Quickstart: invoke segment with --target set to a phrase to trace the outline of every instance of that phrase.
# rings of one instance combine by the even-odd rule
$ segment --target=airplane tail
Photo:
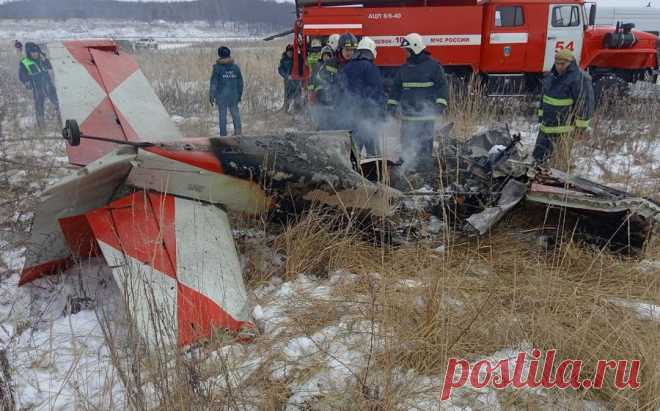
[[[111,40],[90,40],[88,41],[67,41],[48,44],[49,56],[53,68],[55,84],[59,99],[62,122],[70,119],[77,120],[82,134],[129,142],[160,142],[175,141],[183,136],[171,120],[167,112],[133,57],[125,53]],[[114,149],[114,143],[84,139],[79,146],[66,146],[70,163],[84,166],[100,158]]]

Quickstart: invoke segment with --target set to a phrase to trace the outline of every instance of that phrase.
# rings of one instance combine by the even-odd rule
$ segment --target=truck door
[[[582,14],[579,6],[570,4],[549,4],[547,37],[543,70],[548,71],[552,68],[556,51],[563,49],[568,49],[574,52],[574,53],[579,64],[583,39],[583,29]]]

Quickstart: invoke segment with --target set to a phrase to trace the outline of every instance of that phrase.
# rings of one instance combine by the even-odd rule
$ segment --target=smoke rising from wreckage
[[[252,214],[270,212],[295,213],[314,203],[393,220],[405,210],[406,188],[399,170],[406,167],[381,159],[360,159],[348,132],[301,132],[259,137],[182,139],[134,61],[110,42],[67,42],[50,47],[64,119],[68,119],[66,131],[70,161],[84,167],[44,193],[36,212],[21,284],[60,270],[79,258],[101,254],[113,271],[113,277],[122,291],[132,290],[128,303],[147,342],[155,338],[150,316],[148,286],[158,310],[168,314],[168,326],[176,332],[171,343],[184,346],[209,337],[215,328],[223,328],[242,339],[251,339],[255,332],[226,210]],[[540,205],[561,208],[575,214],[585,234],[592,240],[619,249],[641,250],[660,218],[659,204],[551,169],[536,167],[516,148],[517,139],[500,127],[474,136],[465,142],[450,138],[444,129],[438,150],[440,170],[431,165],[421,174],[442,176],[441,188],[431,193],[428,209],[442,217],[447,208],[468,231],[484,234],[515,207]],[[392,187],[380,183],[383,165],[392,176]]]

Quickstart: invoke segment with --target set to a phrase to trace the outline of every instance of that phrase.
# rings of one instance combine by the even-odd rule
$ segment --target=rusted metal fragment
[[[355,189],[339,191],[334,193],[330,193],[320,190],[310,191],[303,196],[303,199],[308,201],[337,207],[341,209],[356,209],[367,210],[374,215],[380,217],[392,215],[394,208],[392,204],[391,192],[388,190],[383,190],[377,187],[375,191],[371,188],[367,189]]]
[[[571,190],[566,189],[561,187],[547,185],[535,183],[532,183],[530,192],[549,193],[562,195],[581,196],[588,196],[587,193]]]

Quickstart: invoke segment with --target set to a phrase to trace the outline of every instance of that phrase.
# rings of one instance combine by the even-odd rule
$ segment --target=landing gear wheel
[[[79,126],[76,120],[69,119],[65,121],[65,126],[62,131],[62,136],[71,146],[75,147],[80,145],[81,134],[80,131]]]

